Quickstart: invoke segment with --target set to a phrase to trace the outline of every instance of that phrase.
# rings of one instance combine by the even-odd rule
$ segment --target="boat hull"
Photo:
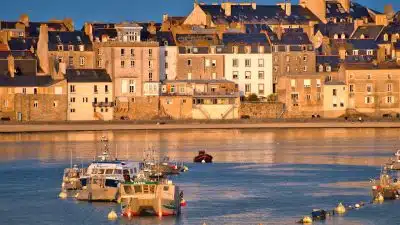
[[[212,161],[213,157],[210,155],[206,154],[204,155],[200,155],[195,157],[194,160],[195,163],[202,163],[204,161],[206,163],[212,163]]]

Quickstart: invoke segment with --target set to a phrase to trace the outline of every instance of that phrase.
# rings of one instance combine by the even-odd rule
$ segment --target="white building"
[[[157,38],[159,42],[160,46],[160,79],[161,81],[168,80],[175,80],[176,76],[177,66],[178,52],[178,48],[175,43],[174,40],[173,36],[171,32],[158,32],[157,34]]]
[[[226,47],[224,52],[225,64],[225,77],[227,80],[234,81],[238,86],[241,96],[248,96],[251,94],[255,94],[260,97],[266,97],[273,93],[272,58],[271,49],[266,37],[265,34],[257,33],[259,34],[223,34],[223,41]]]

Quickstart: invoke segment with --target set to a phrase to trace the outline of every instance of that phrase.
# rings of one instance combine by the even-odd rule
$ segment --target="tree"
[[[259,100],[257,95],[253,93],[254,94],[250,94],[247,98],[247,101],[252,101],[250,102],[258,101]]]

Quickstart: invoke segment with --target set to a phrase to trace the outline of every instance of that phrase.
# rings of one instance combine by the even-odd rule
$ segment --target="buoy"
[[[183,207],[187,205],[186,201],[183,199],[182,199],[180,203],[181,206]]]
[[[382,194],[380,193],[378,193],[374,200],[378,202],[383,202],[384,200],[384,198]]]
[[[60,192],[59,197],[59,198],[63,199],[67,198],[67,193],[65,192]]]
[[[184,166],[183,169],[184,172],[188,171],[190,169],[186,166]]]
[[[346,208],[344,207],[342,203],[339,203],[337,207],[336,206],[335,211],[340,214],[341,214],[346,212]]]
[[[355,204],[355,208],[360,208],[360,205],[359,204]]]
[[[203,159],[203,160],[200,162],[204,164],[205,163],[207,162]]]
[[[109,211],[108,218],[110,220],[114,220],[118,218],[118,217],[117,213],[113,210],[110,212]]]
[[[304,216],[302,220],[300,221],[304,224],[308,224],[313,222],[312,221],[311,217],[307,216]]]
[[[400,196],[399,195],[395,195],[395,197],[397,200]]]

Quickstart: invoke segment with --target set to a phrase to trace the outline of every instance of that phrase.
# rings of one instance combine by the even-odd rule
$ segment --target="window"
[[[170,90],[171,93],[174,93],[175,91],[175,85],[171,85]]]
[[[278,72],[278,66],[274,66],[273,68],[274,72]]]
[[[303,56],[303,61],[306,62],[307,62],[308,58],[308,56],[306,55]]]
[[[232,49],[233,54],[234,53],[238,53],[238,46],[233,46]]]
[[[309,101],[311,100],[311,95],[309,94],[306,95],[306,100]]]
[[[337,96],[337,91],[338,90],[334,89],[332,91],[333,96]]]
[[[324,72],[324,66],[321,64],[320,64],[318,69],[320,73],[321,72]]]
[[[70,109],[70,112],[73,113],[75,112],[75,109]]]
[[[316,96],[317,101],[320,101],[321,99],[321,94],[322,93],[318,92],[317,91]]]
[[[149,72],[149,81],[152,81],[153,80],[153,76],[152,72]]]
[[[264,84],[258,84],[258,94],[260,95],[264,95]]]
[[[125,61],[121,60],[120,65],[121,63],[121,68],[124,68],[125,66]]]
[[[245,91],[246,93],[250,93],[251,91],[251,84],[245,84]]]
[[[131,68],[135,67],[135,61],[133,60],[131,60],[130,65]]]
[[[33,106],[34,108],[38,108],[38,101],[35,100]]]
[[[75,93],[75,85],[70,85],[70,93]]]
[[[352,75],[351,73],[349,76],[349,79],[353,79],[354,77],[353,73]]]
[[[344,107],[344,102],[342,100],[340,103],[340,107]]]
[[[304,87],[306,88],[310,88],[311,86],[311,80],[310,79],[306,79],[302,82],[304,82]]]
[[[75,103],[75,97],[71,97],[70,100],[71,103]]]
[[[37,88],[34,88],[33,90],[35,95],[37,95],[37,91],[38,93]]]
[[[63,45],[58,45],[57,47],[58,51],[63,51]]]
[[[232,74],[232,78],[234,79],[238,79],[239,74],[238,71],[233,71]]]
[[[294,88],[296,87],[296,80],[292,79],[291,80],[291,87]]]
[[[81,56],[79,59],[80,63],[80,66],[84,66],[85,64],[85,57]]]
[[[288,54],[286,57],[286,62],[290,62],[290,56]]]
[[[131,49],[130,52],[132,57],[135,56],[135,52],[134,49]]]
[[[388,34],[385,33],[383,39],[385,40],[383,41],[388,41],[388,37],[389,39]]]
[[[316,86],[317,88],[321,87],[321,81],[322,80],[318,79],[316,81]]]
[[[367,50],[367,55],[373,55],[373,50]]]
[[[336,102],[335,104],[334,102],[333,107],[336,108],[337,106]]]
[[[212,67],[216,67],[216,63],[217,64],[216,60],[212,60]]]
[[[326,66],[326,71],[329,72],[331,72],[331,66],[329,65]]]
[[[190,59],[187,60],[187,65],[190,66],[192,66],[192,60]]]
[[[120,55],[123,56],[125,55],[125,49],[121,49],[120,51]]]
[[[69,56],[69,66],[73,66],[73,56]]]
[[[58,107],[58,101],[53,101],[53,107],[56,107],[54,108]]]
[[[97,60],[97,67],[100,68],[102,67],[102,59],[98,59],[100,60]]]
[[[368,84],[367,83],[366,89],[368,93],[372,92],[372,85]]]
[[[341,39],[345,39],[346,37],[346,35],[345,34],[341,34]]]
[[[187,54],[191,54],[191,48],[186,48],[186,52]]]
[[[258,79],[264,79],[264,71],[259,71],[258,74]]]
[[[189,81],[190,80],[192,79],[192,73],[188,73],[187,76]]]
[[[214,71],[212,74],[212,79],[215,80],[216,80],[217,75],[216,74]]]
[[[210,50],[211,54],[215,54],[216,52],[216,48],[217,47],[214,46],[210,47]]]
[[[88,98],[87,97],[83,97],[82,101],[83,103],[87,103],[88,102]]]
[[[210,67],[211,63],[210,59],[205,59],[205,67]]]
[[[354,92],[354,84],[350,84],[349,87],[349,92],[352,93]]]
[[[365,103],[368,104],[372,104],[374,102],[374,98],[370,96],[366,96],[368,97],[365,97]]]
[[[165,69],[168,69],[168,62],[165,62],[165,66],[164,64]]]
[[[245,79],[251,79],[251,71],[246,71],[245,74]]]
[[[152,49],[149,49],[148,52],[149,57],[152,57]]]
[[[258,59],[258,67],[264,67],[264,59]]]
[[[96,103],[97,103],[97,97],[95,97],[93,102]]]
[[[245,67],[251,67],[251,59],[245,59]]]
[[[164,56],[167,57],[168,55],[168,51],[164,51]]]
[[[392,75],[390,74],[387,75],[387,76],[390,81],[392,79]]]
[[[307,66],[304,66],[303,68],[303,72],[307,72],[307,68],[308,70]]]
[[[393,103],[393,97],[391,96],[387,96],[386,99],[386,103],[391,104]]]
[[[72,45],[68,45],[68,51],[74,51],[74,46]]]
[[[105,93],[108,93],[108,85],[103,86],[105,87]]]
[[[148,61],[148,66],[149,68],[153,68],[153,61]]]
[[[131,93],[135,93],[135,81],[133,80],[129,80],[129,92]]]
[[[198,48],[193,48],[193,53],[198,53]]]
[[[264,46],[259,46],[259,53],[264,53],[265,49]]]
[[[232,66],[234,67],[238,67],[239,65],[238,59],[232,59]]]
[[[62,56],[58,56],[58,62],[61,63],[64,61]]]
[[[388,84],[387,85],[387,90],[388,92],[392,92],[392,84],[390,83]]]
[[[358,55],[359,51],[357,50],[353,50],[353,55]]]
[[[287,66],[286,68],[286,72],[288,72],[289,74],[290,70],[290,66]]]
[[[179,88],[179,92],[181,93],[185,93],[185,86],[183,85],[182,84]]]
[[[108,97],[105,97],[105,103],[108,103]]]

